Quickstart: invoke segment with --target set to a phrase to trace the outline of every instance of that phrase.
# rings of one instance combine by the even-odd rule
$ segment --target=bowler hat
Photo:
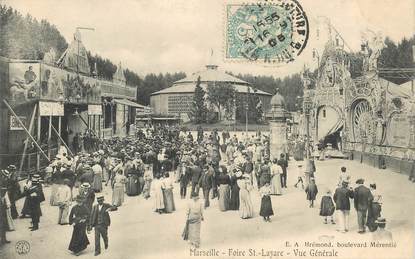
[[[97,201],[103,201],[104,200],[104,196],[98,196],[97,199]]]

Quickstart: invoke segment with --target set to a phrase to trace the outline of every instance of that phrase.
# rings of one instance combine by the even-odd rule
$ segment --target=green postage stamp
[[[300,55],[307,44],[309,33],[309,25],[306,14],[300,4],[295,0],[269,0],[269,1],[250,3],[230,3],[226,4],[226,24],[225,47],[225,61],[242,61],[276,64],[288,63],[294,61],[296,57]]]

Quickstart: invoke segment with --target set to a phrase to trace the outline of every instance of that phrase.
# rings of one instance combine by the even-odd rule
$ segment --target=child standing
[[[303,169],[302,164],[298,164],[298,178],[297,183],[293,186],[297,188],[297,186],[300,182],[302,186],[302,189],[304,189],[303,179],[302,179],[304,175],[304,173]]]
[[[331,196],[331,192],[330,190],[326,190],[328,191],[322,196],[320,210],[320,216],[323,216],[324,218],[324,224],[327,224],[328,220],[329,216],[332,224],[336,224],[335,223],[333,219],[333,216],[335,209],[334,203]]]
[[[259,189],[262,198],[261,201],[260,216],[262,216],[265,222],[270,222],[270,216],[274,215],[272,207],[272,204],[270,196],[271,192],[271,187],[269,182],[266,182],[265,185],[260,188],[260,191]]]
[[[311,178],[309,183],[306,188],[305,191],[307,195],[307,201],[308,199],[310,203],[309,207],[312,208],[314,207],[314,201],[318,192],[318,191],[317,187],[315,183],[315,179],[313,178]]]

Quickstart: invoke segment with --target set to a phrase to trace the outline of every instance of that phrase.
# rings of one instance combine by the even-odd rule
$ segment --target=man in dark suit
[[[201,177],[202,173],[202,170],[200,166],[201,165],[195,164],[191,166],[191,171],[192,189],[191,193],[199,193],[199,181]]]
[[[204,204],[204,208],[206,208],[210,206],[209,199],[209,194],[212,187],[213,180],[214,174],[215,173],[213,168],[211,164],[207,165],[206,165],[200,178],[199,182],[199,186],[203,188],[202,189],[205,201]]]
[[[106,250],[108,247],[108,228],[110,225],[110,217],[108,212],[117,210],[117,207],[111,205],[103,202],[105,197],[101,196],[96,198],[98,203],[94,205],[92,211],[88,228],[88,233],[94,226],[95,230],[95,257],[101,253],[100,241],[100,237],[102,236]]]
[[[32,187],[25,192],[26,197],[28,204],[29,209],[30,207],[32,223],[32,227],[30,227],[31,231],[36,231],[37,229],[38,231],[40,218],[42,215],[40,203],[46,200],[43,191],[42,186],[40,182],[40,176],[36,174],[37,175],[33,175],[32,180]]]
[[[182,199],[185,199],[186,197],[187,187],[191,177],[191,170],[187,162],[183,162],[182,168],[180,174],[181,172],[180,179],[180,194]]]
[[[365,233],[365,229],[367,213],[370,202],[374,199],[370,191],[370,189],[364,186],[364,179],[359,179],[355,182],[359,186],[355,188],[354,193],[354,206],[357,212],[358,224],[359,229],[358,233],[362,234]]]
[[[348,187],[348,181],[343,181],[342,186],[337,188],[334,194],[333,199],[335,203],[336,207],[337,215],[336,217],[338,222],[337,223],[337,231],[344,233],[348,231],[349,225],[350,203],[350,199],[354,197],[353,189],[350,187]]]

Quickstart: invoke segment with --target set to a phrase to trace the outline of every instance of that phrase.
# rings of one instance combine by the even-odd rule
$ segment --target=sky
[[[103,57],[108,58],[117,64],[121,62],[124,68],[129,68],[142,76],[148,73],[159,73],[184,71],[188,74],[202,70],[207,63],[216,63],[221,70],[236,73],[250,73],[256,75],[269,75],[280,77],[301,71],[305,65],[312,68],[318,63],[312,57],[313,48],[321,55],[328,31],[327,20],[339,32],[353,51],[359,51],[361,42],[361,32],[369,29],[389,37],[395,41],[399,41],[404,37],[411,37],[415,31],[415,0],[298,0],[307,14],[310,26],[309,42],[301,55],[292,63],[276,66],[267,66],[247,62],[233,63],[224,60],[225,8],[226,3],[235,3],[235,0],[111,0],[0,0],[0,4],[6,4],[16,9],[24,15],[28,13],[38,19],[45,19],[56,26],[70,44],[76,27],[93,27],[95,31],[82,31],[82,40],[87,49]],[[319,35],[317,38],[317,28],[319,28]],[[211,49],[214,54],[210,57]]]

